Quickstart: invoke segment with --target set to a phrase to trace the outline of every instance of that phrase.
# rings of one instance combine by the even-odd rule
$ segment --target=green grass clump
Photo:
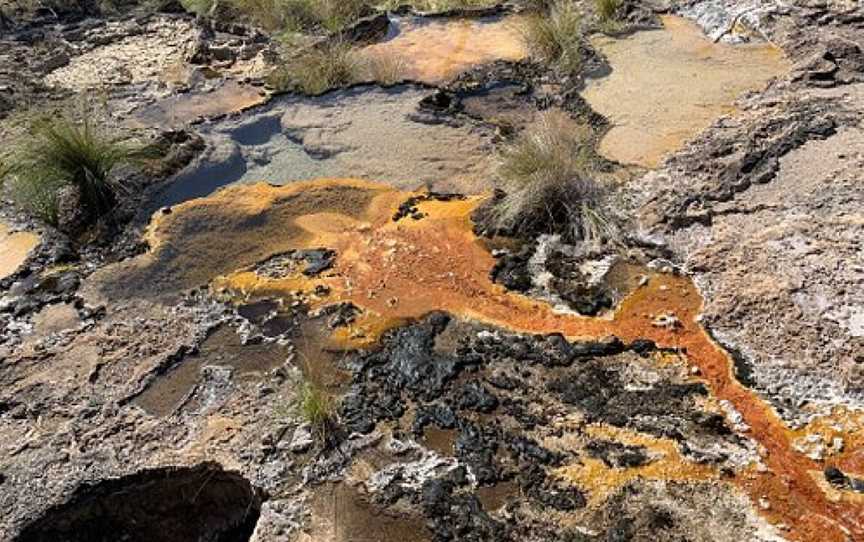
[[[502,150],[498,171],[499,189],[503,194],[494,201],[490,214],[493,230],[514,235],[534,235],[542,233],[557,233],[572,241],[600,242],[613,236],[613,228],[601,209],[602,188],[593,180],[600,160],[593,147],[593,132],[590,126],[573,121],[566,113],[556,110],[544,112],[535,124],[525,129],[514,142]]]
[[[270,32],[324,30],[335,33],[371,11],[370,4],[365,0],[221,0],[227,8],[253,24]],[[219,0],[180,0],[188,11],[204,16],[212,15],[218,6]]]
[[[523,38],[530,53],[545,62],[555,65],[566,74],[575,74],[581,69],[582,59],[580,49],[583,31],[581,15],[573,3],[566,0],[559,0],[551,6],[548,14],[540,13],[529,14],[523,26]]]
[[[324,434],[330,430],[335,422],[336,405],[332,398],[321,388],[309,382],[303,382],[298,388],[297,402],[298,412],[304,421],[310,424],[314,432],[320,436]]]
[[[603,23],[608,23],[614,21],[618,18],[618,10],[622,4],[622,0],[595,0],[595,6],[599,20]]]
[[[80,194],[80,201],[87,218],[92,220],[108,215],[116,205],[118,195],[124,191],[123,183],[111,176],[117,166],[132,162],[142,155],[142,151],[119,143],[98,132],[86,121],[79,124],[63,118],[38,122],[33,128],[31,140],[25,143],[5,160],[7,164],[4,178],[9,182],[12,194],[18,204],[35,216],[51,224],[57,224],[61,191],[68,186],[74,186]]]
[[[189,12],[197,15],[204,16],[209,15],[215,6],[217,0],[181,0],[181,6]]]
[[[338,42],[329,45],[313,48],[288,61],[285,65],[274,71],[269,78],[270,85],[279,90],[292,90],[311,95],[321,94],[331,89],[351,84],[358,79],[360,63],[348,44]]]

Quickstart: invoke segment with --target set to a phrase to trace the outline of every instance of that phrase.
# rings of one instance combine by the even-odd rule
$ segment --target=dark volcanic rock
[[[478,487],[445,476],[428,479],[420,494],[403,484],[385,490],[387,503],[421,500],[434,540],[523,540],[521,523],[498,520],[483,509],[479,491],[506,483],[516,485],[529,504],[547,510],[574,511],[588,505],[582,490],[551,475],[552,469],[571,464],[583,453],[600,459],[612,469],[634,468],[652,461],[645,448],[589,437],[583,449],[559,449],[540,437],[560,436],[551,423],[555,414],[578,412],[586,423],[602,423],[677,441],[683,453],[698,461],[722,463],[742,445],[720,415],[703,409],[706,387],[689,379],[683,366],[660,368],[650,354],[657,349],[651,341],[638,341],[629,346],[614,338],[603,341],[571,343],[560,335],[523,335],[461,322],[437,312],[420,321],[386,334],[378,351],[356,354],[352,362],[353,388],[341,405],[341,418],[351,431],[369,432],[384,420],[407,428],[419,439],[426,427],[433,426],[456,433],[451,453]]]
[[[459,493],[454,483],[448,480],[433,480],[426,483],[422,490],[422,504],[425,515],[429,518],[428,525],[437,541],[449,541],[454,540],[476,542],[495,540],[504,541],[509,539],[503,524],[493,519],[483,510],[477,497],[471,494]]]
[[[589,443],[585,448],[591,456],[602,460],[609,468],[628,468],[641,466],[650,462],[649,458],[646,454],[645,448],[640,446],[631,446],[611,441],[600,440]]]

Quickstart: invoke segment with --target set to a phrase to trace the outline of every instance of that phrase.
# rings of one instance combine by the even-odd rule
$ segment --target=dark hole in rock
[[[53,508],[24,529],[16,540],[20,542],[150,542],[157,541],[184,542],[240,542],[249,540],[257,522],[265,495],[240,475],[225,471],[216,463],[206,463],[187,468],[168,467],[142,471],[119,479],[107,480],[79,488],[66,503]]]

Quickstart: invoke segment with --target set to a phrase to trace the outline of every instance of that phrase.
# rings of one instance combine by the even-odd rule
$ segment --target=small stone
[[[289,450],[295,453],[301,453],[307,451],[313,445],[314,441],[310,424],[300,424],[295,430],[291,441],[289,445]]]
[[[679,319],[673,314],[661,314],[652,319],[652,326],[657,327],[668,329],[676,329],[681,327],[682,325]]]

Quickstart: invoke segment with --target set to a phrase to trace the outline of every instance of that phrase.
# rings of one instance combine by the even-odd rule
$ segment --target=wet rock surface
[[[656,168],[666,155],[680,148],[683,143],[705,129],[717,117],[730,111],[737,97],[748,91],[760,89],[774,78],[788,72],[789,64],[780,49],[770,44],[760,43],[735,46],[714,43],[703,35],[698,24],[681,17],[664,16],[662,29],[637,33],[625,38],[594,37],[592,43],[609,61],[611,72],[602,77],[589,80],[582,94],[592,107],[610,120],[611,127],[600,142],[599,152],[608,158],[627,164],[634,164],[648,168]],[[670,102],[677,104],[674,110],[668,106]]]
[[[486,17],[425,19],[421,18],[404,18],[396,16],[391,19],[388,33],[383,41],[366,47],[361,53],[368,57],[398,57],[404,59],[398,68],[397,79],[433,84],[446,82],[471,67],[497,60],[521,60],[527,56],[526,46],[520,35],[518,17]]]
[[[435,190],[474,193],[488,186],[492,165],[488,156],[492,131],[472,123],[437,118],[420,110],[417,104],[432,92],[412,85],[387,88],[359,87],[314,98],[285,97],[275,100],[265,108],[242,120],[229,120],[203,128],[210,146],[205,154],[176,180],[174,185],[156,199],[156,205],[171,205],[196,197],[206,196],[220,187],[232,184],[265,180],[278,184],[321,177],[352,177],[386,182],[399,188],[410,189],[425,186]],[[457,155],[448,152],[455,148],[461,149]]]

